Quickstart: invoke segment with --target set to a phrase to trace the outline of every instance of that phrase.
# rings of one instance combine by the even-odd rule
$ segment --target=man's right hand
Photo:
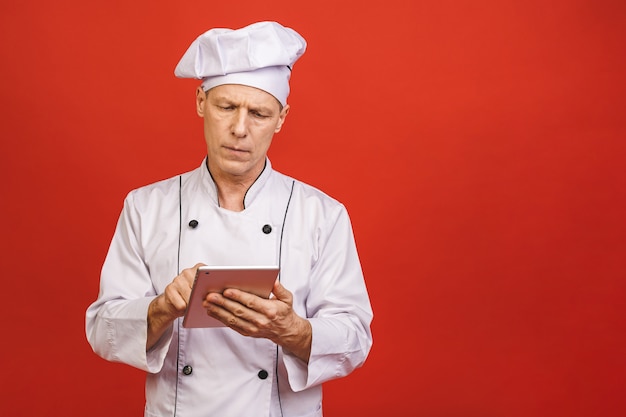
[[[149,305],[147,317],[147,335],[146,350],[152,348],[176,318],[183,316],[186,310],[197,269],[204,264],[198,263],[194,267],[185,269],[166,286],[165,291],[154,299]]]

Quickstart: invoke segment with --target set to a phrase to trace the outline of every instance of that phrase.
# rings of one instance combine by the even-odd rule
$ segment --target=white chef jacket
[[[219,207],[216,186],[207,168],[205,159],[198,169],[134,190],[128,194],[102,269],[99,296],[86,312],[86,332],[89,343],[97,354],[108,360],[125,363],[147,371],[145,417],[165,416],[196,417],[322,416],[322,383],[346,375],[364,363],[372,344],[370,325],[373,316],[362,273],[349,217],[344,206],[321,191],[273,170],[268,158],[264,171],[246,193],[243,212],[234,212]],[[179,318],[153,348],[146,352],[148,305],[180,271],[199,263],[214,265],[279,265],[281,284],[294,294],[294,311],[311,322],[312,342],[309,364],[305,363],[269,340],[245,337],[228,328],[184,328]]]

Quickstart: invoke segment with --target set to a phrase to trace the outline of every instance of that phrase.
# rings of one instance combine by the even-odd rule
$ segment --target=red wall
[[[276,137],[270,156],[276,168],[321,188],[345,203],[351,214],[375,313],[373,350],[366,366],[345,379],[327,384],[324,414],[330,417],[363,416],[493,417],[536,416],[625,416],[626,241],[625,2],[620,1],[391,0],[380,2],[322,0],[304,3],[291,1],[187,2],[146,1],[4,0],[0,6],[0,89],[2,100],[0,166],[5,182],[2,194],[2,263],[0,415],[8,416],[139,416],[143,408],[143,373],[97,358],[84,337],[84,310],[97,294],[99,272],[124,196],[130,189],[198,166],[204,151],[201,124],[194,112],[194,81],[174,79],[174,65],[194,37],[212,26],[239,27],[257,20],[274,19],[299,30],[309,41],[309,50],[294,68],[290,115],[284,130]]]

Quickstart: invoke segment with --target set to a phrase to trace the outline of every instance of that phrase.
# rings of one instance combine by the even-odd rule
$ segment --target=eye
[[[225,100],[221,101],[218,100],[213,103],[214,106],[221,111],[228,111],[232,110],[236,108],[235,104]]]
[[[251,114],[255,117],[257,118],[261,118],[261,119],[269,117],[269,116],[259,111],[255,110],[251,110],[250,113]]]

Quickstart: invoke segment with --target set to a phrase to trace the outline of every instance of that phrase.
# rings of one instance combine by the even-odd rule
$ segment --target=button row
[[[192,374],[193,370],[192,366],[188,365],[185,365],[182,369],[182,373],[187,376]],[[264,380],[268,378],[269,374],[266,370],[260,370],[257,375],[259,379]]]
[[[262,227],[262,232],[265,234],[269,234],[272,232],[272,228],[271,225],[267,224]],[[194,229],[198,227],[199,223],[198,221],[194,219],[189,222],[188,225],[190,228]]]

